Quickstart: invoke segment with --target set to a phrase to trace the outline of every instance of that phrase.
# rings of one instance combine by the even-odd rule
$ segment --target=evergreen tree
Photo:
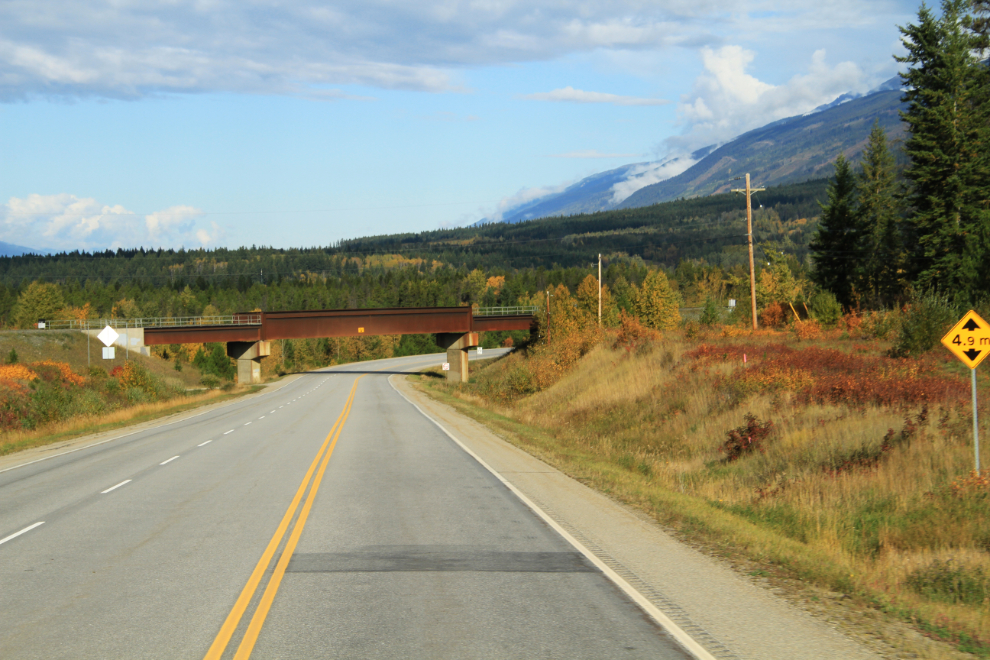
[[[937,18],[924,4],[919,11],[917,24],[900,28],[908,55],[895,58],[911,67],[901,75],[907,89],[902,99],[909,106],[901,115],[911,132],[905,149],[911,161],[905,175],[911,184],[908,197],[911,205],[910,221],[917,237],[917,250],[914,256],[915,282],[923,288],[935,288],[945,291],[957,299],[973,299],[990,286],[990,271],[985,262],[990,253],[990,211],[988,207],[990,172],[987,151],[989,109],[986,101],[987,73],[974,53],[980,38],[965,28],[969,21],[964,15],[968,0],[942,0],[942,18]]]
[[[853,306],[856,278],[855,266],[862,262],[863,252],[861,242],[862,237],[856,213],[856,182],[848,160],[841,154],[836,158],[834,179],[830,183],[827,190],[827,202],[821,206],[821,215],[817,233],[808,247],[814,262],[812,280],[821,287],[832,292],[844,307]]]
[[[875,306],[887,306],[893,303],[902,291],[903,244],[900,229],[893,156],[888,148],[885,132],[876,120],[863,155],[862,171],[857,184],[858,199],[857,220],[866,250],[859,269],[860,280],[858,289],[869,296],[869,302]]]

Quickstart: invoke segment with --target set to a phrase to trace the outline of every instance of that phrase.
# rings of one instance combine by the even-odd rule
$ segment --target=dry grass
[[[257,387],[227,392],[212,390],[162,401],[140,404],[124,409],[117,410],[106,415],[77,417],[40,428],[31,430],[8,431],[0,434],[0,456],[81,436],[128,426],[182,412],[205,405],[219,402],[255,391]]]
[[[699,532],[717,543],[727,543],[755,558],[787,566],[794,574],[914,622],[926,634],[953,642],[959,649],[990,657],[990,479],[969,478],[973,465],[971,421],[966,380],[955,365],[936,354],[912,361],[881,358],[883,345],[842,340],[837,333],[797,337],[764,331],[757,336],[674,336],[627,350],[598,345],[553,385],[525,397],[491,396],[511,375],[526,366],[521,354],[474,372],[475,384],[454,387],[438,382],[434,389],[483,405],[503,417],[491,419],[515,433],[520,444],[574,476],[651,512],[661,521]],[[773,423],[773,432],[762,447],[731,461],[724,450],[728,432],[745,424],[747,415]]]

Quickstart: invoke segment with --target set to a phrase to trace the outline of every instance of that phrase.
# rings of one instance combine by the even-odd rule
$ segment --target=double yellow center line
[[[263,593],[235,655],[234,660],[245,660],[249,658],[274,599],[289,562],[303,530],[329,460],[351,409],[358,382],[363,375],[355,380],[343,409],[310,466],[277,529],[203,660],[219,660],[226,649],[266,572],[274,555],[284,536],[315,472],[315,478],[287,542]]]

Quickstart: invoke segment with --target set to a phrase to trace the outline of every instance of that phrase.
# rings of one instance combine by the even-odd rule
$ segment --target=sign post
[[[990,325],[971,309],[953,327],[941,340],[942,344],[971,370],[971,383],[972,389],[975,466],[976,471],[980,472],[979,432],[978,421],[976,368],[990,353]]]

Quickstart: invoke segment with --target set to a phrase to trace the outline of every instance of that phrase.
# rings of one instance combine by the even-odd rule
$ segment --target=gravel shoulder
[[[407,377],[391,376],[392,385],[420,407],[502,475],[634,587],[718,659],[745,658],[783,660],[838,658],[972,658],[942,643],[930,640],[905,624],[853,602],[848,597],[817,588],[786,576],[781,570],[754,562],[727,548],[706,548],[662,527],[645,514],[593,490],[520,449],[480,423],[429,396]]]

